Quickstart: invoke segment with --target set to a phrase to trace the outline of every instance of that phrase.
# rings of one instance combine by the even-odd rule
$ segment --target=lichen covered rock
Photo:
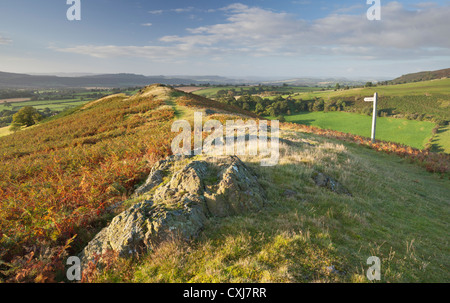
[[[136,190],[135,196],[149,195],[148,199],[132,206],[115,217],[110,224],[98,233],[81,252],[82,264],[92,261],[98,256],[109,250],[113,250],[123,257],[134,256],[155,248],[162,241],[173,238],[188,240],[197,237],[209,216],[223,217],[258,210],[263,206],[266,200],[266,196],[256,177],[246,165],[237,156],[212,157],[172,156],[155,164],[145,183]]]

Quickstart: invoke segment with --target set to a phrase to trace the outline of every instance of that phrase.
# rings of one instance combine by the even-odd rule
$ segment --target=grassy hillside
[[[176,93],[168,87],[153,85],[131,97],[121,94],[109,96],[90,103],[63,117],[0,138],[0,170],[2,177],[0,181],[1,202],[0,207],[0,278],[24,281],[36,278],[40,281],[56,279],[54,273],[64,265],[62,260],[70,243],[72,253],[87,241],[102,226],[109,213],[108,209],[117,202],[121,201],[133,192],[134,188],[149,172],[151,164],[170,153],[171,138],[175,135],[169,130],[177,112],[183,112],[189,107],[214,108],[218,113],[227,109],[225,105],[212,102],[208,104],[200,97]],[[245,113],[237,107],[236,111]]]
[[[450,68],[440,70],[432,71],[428,71],[415,73],[407,74],[390,81],[391,83],[396,84],[414,82],[424,81],[436,79],[446,78],[450,78]]]
[[[372,105],[362,100],[366,97],[373,96],[376,91],[379,96],[378,109],[390,111],[391,113],[408,114],[422,114],[435,117],[435,118],[448,120],[450,115],[450,79],[444,79],[440,80],[436,80],[405,84],[370,87],[336,91],[315,92],[311,93],[300,94],[297,98],[306,99],[321,98],[326,101],[335,100],[344,100],[349,102],[346,110],[362,108],[371,106]]]
[[[384,85],[371,87],[357,88],[346,90],[316,92],[311,96],[321,96],[329,98],[334,97],[361,96],[368,96],[373,95],[376,91],[381,96],[390,96],[388,97],[410,95],[410,96],[433,95],[433,94],[450,96],[450,88],[449,90],[450,79],[437,79],[439,80],[434,80],[411,83],[391,85]]]
[[[175,241],[165,243],[154,252],[134,261],[114,261],[106,272],[94,274],[92,281],[101,282],[251,282],[366,282],[367,257],[378,256],[382,263],[382,282],[450,282],[448,246],[447,220],[450,209],[447,197],[450,193],[450,180],[442,179],[396,157],[365,149],[357,145],[298,131],[283,131],[283,138],[287,140],[281,146],[281,158],[278,166],[261,168],[258,158],[243,157],[244,161],[255,170],[261,183],[269,195],[269,205],[259,212],[222,219],[214,218],[210,219],[200,239],[187,244]],[[342,182],[353,196],[340,195],[316,186],[311,178],[314,171],[321,171]]]
[[[382,259],[382,279],[386,282],[450,281],[448,258],[447,223],[449,212],[450,181],[447,177],[450,161],[448,157],[391,144],[370,145],[365,139],[292,124],[284,124],[280,164],[269,168],[260,167],[258,157],[242,159],[255,170],[269,196],[270,204],[260,212],[223,219],[211,218],[201,238],[191,243],[167,242],[153,253],[136,260],[114,260],[104,272],[93,272],[85,281],[140,282],[288,282],[337,281],[365,282],[366,258],[374,254]],[[169,154],[171,141],[175,134],[170,131],[174,119],[191,119],[195,110],[218,119],[234,119],[238,116],[258,117],[247,111],[198,96],[177,91],[164,86],[154,85],[141,90],[132,97],[120,94],[93,101],[67,115],[4,137],[0,137],[0,174],[0,280],[5,281],[64,281],[64,258],[78,253],[84,245],[122,209],[116,203],[128,199],[149,172],[153,163]],[[321,171],[335,178],[350,190],[352,197],[339,195],[314,185],[311,176],[314,171]],[[293,195],[286,196],[286,190],[294,191]],[[397,155],[376,152],[383,150]]]

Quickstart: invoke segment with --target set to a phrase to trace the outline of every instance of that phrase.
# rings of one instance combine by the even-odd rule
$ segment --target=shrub
[[[43,119],[43,117],[36,109],[31,106],[26,106],[22,108],[21,108],[17,113],[13,115],[13,124],[15,124],[28,127],[33,125],[37,123],[41,120]]]

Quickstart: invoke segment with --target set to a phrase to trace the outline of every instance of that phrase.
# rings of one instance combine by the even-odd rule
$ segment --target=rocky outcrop
[[[216,157],[205,157],[171,156],[164,160],[157,162],[153,167],[145,183],[135,191],[136,196],[148,196],[148,199],[134,205],[115,217],[108,226],[102,230],[89,242],[80,255],[83,264],[94,260],[96,256],[104,254],[107,250],[112,250],[124,257],[138,255],[148,250],[152,250],[162,241],[173,238],[179,238],[187,240],[197,237],[204,225],[207,218],[211,216],[223,217],[258,210],[263,206],[266,200],[266,196],[256,177],[248,167],[236,156]]]
[[[324,174],[320,172],[315,172],[312,174],[312,178],[317,186],[326,188],[333,192],[340,194],[344,194],[350,196],[352,196],[348,189],[346,188],[340,183],[331,177]]]

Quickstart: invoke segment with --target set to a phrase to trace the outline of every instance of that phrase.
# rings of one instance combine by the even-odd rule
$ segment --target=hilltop
[[[203,221],[201,234],[193,242],[168,241],[137,259],[116,259],[112,254],[103,271],[92,270],[83,281],[141,282],[365,282],[366,259],[374,254],[382,259],[382,282],[450,281],[447,253],[448,249],[446,224],[449,213],[450,184],[447,173],[450,164],[449,157],[382,142],[372,145],[364,138],[292,124],[281,124],[280,159],[278,166],[260,167],[260,156],[245,156],[239,157],[254,174],[267,196],[267,203],[260,210],[224,217],[208,217]],[[171,154],[171,143],[176,134],[170,131],[175,119],[192,120],[194,112],[201,111],[207,120],[258,119],[256,114],[236,107],[161,85],[150,85],[131,96],[116,94],[80,106],[68,114],[0,139],[1,170],[0,237],[1,279],[5,281],[65,281],[65,259],[80,252],[116,215],[141,201],[134,196],[138,188],[145,183],[155,164]],[[330,190],[336,182],[342,185],[350,195]],[[204,179],[214,188],[217,177],[211,174]],[[170,184],[169,179],[162,179],[162,185]]]

